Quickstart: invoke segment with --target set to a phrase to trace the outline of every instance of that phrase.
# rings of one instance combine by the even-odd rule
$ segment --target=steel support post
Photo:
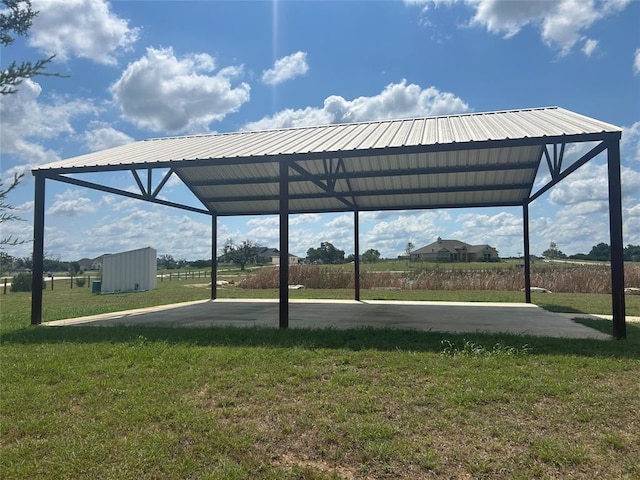
[[[38,325],[42,323],[43,280],[44,268],[43,270],[44,252],[44,229],[45,195],[45,177],[41,175],[35,175],[34,221],[34,231],[32,260],[33,264],[32,273],[32,292],[31,315],[31,325]]]
[[[530,243],[529,220],[529,206],[526,202],[523,206],[523,228],[524,250],[524,269],[525,291],[525,303],[532,303],[531,296],[531,283],[530,260]]]
[[[212,239],[211,252],[212,256],[211,265],[211,300],[216,300],[217,296],[217,233],[217,214],[212,214]]]
[[[360,265],[359,242],[359,213],[356,209],[354,212],[354,275],[354,287],[355,291],[354,293],[354,297],[356,301],[360,301]]]
[[[280,160],[279,211],[280,246],[279,287],[279,328],[284,329],[288,328],[289,318],[289,299],[288,282],[289,248],[289,234],[288,213],[289,209],[288,188],[288,183],[289,167],[286,161]]]
[[[611,259],[612,312],[613,318],[613,334],[615,338],[620,339],[626,338],[625,302],[624,289],[623,233],[620,160],[620,151],[619,138],[608,142],[607,152],[609,200],[610,245]]]

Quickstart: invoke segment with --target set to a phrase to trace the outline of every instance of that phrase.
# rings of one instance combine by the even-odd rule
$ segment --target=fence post
[[[6,296],[7,290],[7,278],[4,279],[4,285],[3,292]]]
[[[71,273],[70,278],[70,289],[73,289],[73,276]]]

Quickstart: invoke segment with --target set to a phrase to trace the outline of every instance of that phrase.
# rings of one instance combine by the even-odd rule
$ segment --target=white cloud
[[[628,209],[627,213],[629,217],[636,217],[640,218],[640,203],[633,206],[633,207]]]
[[[359,97],[352,100],[347,100],[340,96],[334,95],[326,98],[322,108],[309,107],[297,110],[287,109],[257,121],[246,124],[244,128],[248,130],[255,130],[353,122],[449,114],[469,111],[469,106],[460,98],[449,92],[442,92],[434,87],[423,88],[416,84],[407,84],[406,79],[400,82],[388,84],[381,93],[370,97]]]
[[[0,105],[0,139],[3,155],[11,154],[33,165],[54,161],[59,159],[58,153],[41,145],[40,140],[54,138],[64,134],[73,134],[74,130],[70,121],[75,117],[86,114],[95,113],[96,109],[90,101],[81,99],[69,101],[64,98],[55,98],[48,104],[40,99],[42,89],[39,84],[29,79],[25,79],[16,93],[4,96]]]
[[[546,217],[535,218],[530,221],[531,243],[531,253],[539,255],[549,247],[550,242],[556,242],[559,249],[567,255],[577,253],[588,253],[592,246],[600,242],[609,243],[609,237],[608,220],[606,215],[578,215],[570,217],[560,217],[553,219]]]
[[[457,223],[461,222],[465,231],[473,231],[473,235],[479,235],[484,238],[487,234],[497,236],[505,236],[522,235],[522,221],[521,217],[507,212],[500,212],[494,215],[478,214],[462,214],[458,216]]]
[[[584,33],[597,22],[608,16],[619,12],[625,9],[631,0],[608,0],[597,2],[593,0],[528,0],[514,1],[492,0],[460,0],[456,1],[420,0],[405,0],[406,5],[423,5],[423,15],[427,12],[430,6],[458,3],[464,3],[475,11],[470,24],[485,27],[489,33],[503,34],[506,39],[512,37],[528,26],[533,26],[539,30],[542,41],[549,47],[559,49],[561,55],[568,55],[577,43],[584,42],[583,52],[587,55],[591,55],[597,45],[597,40],[587,38]]]
[[[91,130],[87,130],[84,135],[84,139],[88,149],[91,151],[98,151],[133,142],[135,140],[128,135],[107,125],[95,124]]]
[[[623,212],[623,217],[625,220],[623,226],[624,244],[640,245],[640,199],[637,203]]]
[[[234,241],[238,243],[246,239],[254,241],[260,246],[275,248],[278,248],[279,244],[279,221],[277,217],[265,217],[265,218],[247,222],[247,225],[250,229],[245,236],[239,237],[234,237]]]
[[[461,226],[446,237],[456,239],[472,244],[488,244],[497,249],[501,256],[511,256],[516,255],[523,250],[523,221],[520,213],[516,214],[504,211],[493,214],[484,214],[478,209],[471,213],[463,213],[457,216],[456,224]]]
[[[639,75],[640,73],[640,48],[637,48],[635,52],[634,57],[633,70],[635,75]]]
[[[309,69],[306,59],[307,55],[307,52],[298,51],[299,52],[286,56],[275,61],[273,68],[264,71],[262,77],[263,82],[270,85],[276,85],[296,77],[306,74]]]
[[[593,54],[597,47],[599,42],[596,40],[591,39],[587,39],[584,44],[582,51],[586,56],[590,56]]]
[[[3,222],[0,237],[4,239],[8,238],[19,241],[24,241],[26,242],[18,245],[3,245],[3,251],[14,257],[24,257],[29,256],[32,252],[32,242],[30,241],[33,237],[33,229],[31,224],[27,221],[12,221],[8,222]],[[19,214],[22,220],[28,220],[27,216],[23,214]]]
[[[352,230],[354,222],[353,216],[346,214],[342,214],[326,223],[326,226],[332,229],[345,230]]]
[[[624,164],[629,164],[628,160],[640,162],[640,120],[628,127],[623,127],[623,131],[621,141],[621,162]]]
[[[600,210],[606,209],[608,204],[608,174],[606,165],[586,164],[553,188],[549,197],[551,203],[557,205],[574,205],[586,202],[595,202],[591,204],[594,208],[599,207]],[[640,190],[640,172],[624,166],[621,168],[623,201],[628,201],[637,197]]]
[[[299,215],[291,215],[289,221],[289,225],[294,225],[311,224],[319,222],[322,216],[318,214],[301,214]]]
[[[412,242],[417,249],[436,239],[438,235],[443,234],[442,222],[450,217],[446,211],[430,211],[403,213],[396,217],[390,217],[377,223],[367,232],[361,235],[361,252],[373,248],[379,250],[384,258],[393,258],[404,253],[407,243]]]
[[[46,213],[48,215],[70,217],[82,216],[96,212],[97,207],[90,198],[82,196],[82,191],[78,190],[67,190],[60,194],[56,194],[54,202]]]
[[[116,53],[129,50],[138,37],[139,30],[128,26],[128,20],[120,18],[111,11],[109,2],[102,0],[34,0],[33,5],[39,12],[33,21],[29,39],[29,45],[42,49],[48,54],[56,54],[58,59],[65,60],[72,56],[87,58],[102,64],[116,64]]]
[[[145,205],[141,207],[139,201],[137,206],[130,206],[125,216],[108,214],[98,219],[94,217],[86,217],[84,221],[86,226],[81,236],[60,225],[48,227],[45,233],[46,250],[65,259],[78,259],[84,257],[95,257],[105,253],[115,253],[150,246],[156,249],[159,255],[167,253],[177,258],[211,258],[211,232],[210,223],[201,222],[184,213],[165,207]]]
[[[247,225],[253,227],[260,227],[265,226],[278,228],[279,222],[279,218],[275,216],[263,216],[259,217],[252,218],[247,221]]]
[[[212,75],[215,68],[214,58],[204,53],[187,55],[180,59],[175,56],[172,48],[156,49],[148,47],[146,55],[129,65],[118,81],[110,87],[115,103],[121,110],[125,118],[133,122],[139,127],[161,132],[176,132],[205,130],[211,122],[223,119],[228,114],[236,111],[250,98],[250,86],[246,83],[239,83],[236,87],[232,86],[232,80],[241,75],[243,68],[234,66],[224,68]]]
[[[125,197],[117,195],[108,194],[103,196],[99,201],[100,208],[105,208],[112,212],[131,211],[140,208],[140,200],[128,197]],[[140,192],[137,190],[132,187],[123,188],[124,190],[136,193]]]

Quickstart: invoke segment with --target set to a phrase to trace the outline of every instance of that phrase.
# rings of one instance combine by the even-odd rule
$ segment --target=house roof
[[[259,256],[270,257],[274,257],[279,256],[279,250],[275,248],[267,247],[259,247],[259,251],[258,254]],[[297,258],[297,256],[292,254],[288,254],[290,258]]]
[[[438,239],[437,241],[413,251],[412,254],[423,254],[436,253],[440,251],[445,250],[451,253],[456,253],[460,249],[466,247],[468,253],[474,253],[484,249],[487,247],[494,248],[486,244],[478,245],[471,245],[458,240],[454,240]]]
[[[612,135],[620,137],[621,128],[557,107],[540,108],[274,130],[166,138],[141,141],[48,164],[34,167],[34,174],[73,184],[159,203],[217,215],[272,214],[280,211],[280,163],[288,164],[288,212],[294,213],[339,211],[522,205],[531,194],[537,171],[548,144],[604,140]],[[82,179],[80,174],[106,171],[131,171],[140,190],[139,194],[111,187]],[[171,174],[177,175],[195,195],[203,206],[181,205],[165,200],[158,195]],[[152,171],[160,170],[160,182],[152,185]]]

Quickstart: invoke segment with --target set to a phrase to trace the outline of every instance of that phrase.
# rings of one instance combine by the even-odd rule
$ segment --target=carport
[[[164,138],[141,141],[36,167],[32,171],[35,177],[35,202],[32,307],[31,324],[40,324],[42,320],[42,287],[46,180],[52,180],[209,215],[212,220],[212,282],[211,299],[215,299],[217,220],[218,216],[278,214],[280,219],[279,328],[289,327],[288,261],[289,257],[289,215],[302,213],[353,212],[355,300],[360,301],[359,268],[359,215],[361,211],[517,206],[523,210],[525,302],[531,303],[529,235],[529,204],[600,153],[607,152],[611,259],[613,334],[617,339],[626,337],[620,166],[620,128],[558,107],[540,108],[273,130]],[[160,194],[171,175],[177,176],[204,206],[199,208],[163,199]],[[140,192],[132,192],[94,181],[97,172],[129,171]],[[586,144],[588,151],[572,162],[565,159],[565,151],[573,144]],[[545,172],[546,184],[533,186],[541,168]]]

